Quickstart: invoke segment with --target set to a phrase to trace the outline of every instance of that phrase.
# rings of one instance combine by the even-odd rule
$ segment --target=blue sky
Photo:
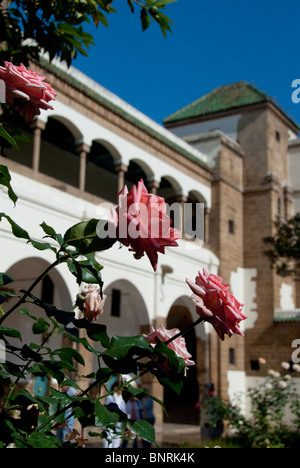
[[[293,90],[291,86],[293,80],[300,79],[300,0],[215,0],[210,2],[202,0],[179,0],[174,4],[169,5],[166,14],[174,21],[173,32],[165,40],[158,26],[153,23],[148,31],[142,33],[138,14],[132,15],[125,0],[114,0],[113,5],[119,12],[109,16],[109,29],[100,26],[97,31],[92,25],[89,30],[95,37],[96,46],[90,49],[88,58],[80,57],[72,64],[160,124],[165,117],[219,86],[242,80],[246,80],[271,96],[280,107],[300,125],[300,104],[293,104],[291,97]]]

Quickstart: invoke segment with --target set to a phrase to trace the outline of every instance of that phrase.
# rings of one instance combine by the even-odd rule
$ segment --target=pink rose
[[[199,272],[194,283],[187,279],[186,282],[190,287],[194,294],[190,297],[195,301],[198,315],[207,321],[211,323],[222,340],[223,340],[226,333],[230,338],[233,334],[244,335],[240,328],[239,323],[247,318],[242,312],[243,305],[229,292],[229,286],[223,284],[223,279],[215,275],[209,274],[204,268],[203,274]]]
[[[14,109],[24,114],[26,121],[31,121],[36,115],[40,115],[40,109],[48,110],[53,108],[48,102],[56,99],[57,94],[48,83],[44,82],[46,78],[43,74],[26,68],[23,64],[16,66],[9,62],[4,62],[6,67],[0,67],[0,79],[4,81],[6,86],[6,103],[11,106],[14,106]],[[14,102],[17,98],[18,102]]]
[[[100,287],[95,285],[90,285],[88,288],[83,290],[81,294],[85,299],[83,305],[81,309],[84,314],[84,316],[88,321],[93,322],[97,320],[97,318],[103,314],[104,308],[105,303],[107,296],[101,297],[100,291]]]
[[[110,213],[109,222],[115,229],[116,238],[125,246],[130,247],[130,251],[135,252],[134,257],[139,260],[146,253],[155,272],[157,270],[158,252],[165,254],[165,247],[179,246],[176,241],[181,238],[181,234],[175,229],[171,228],[172,222],[166,211],[166,203],[164,198],[148,193],[143,181],[141,179],[136,187],[135,184],[129,192],[126,185],[119,195],[119,206],[115,207]]]
[[[188,352],[186,346],[186,340],[181,336],[167,344],[168,348],[176,352],[177,357],[183,358],[185,362],[186,368],[195,365],[195,362],[191,360],[192,356]],[[157,338],[162,342],[166,343],[167,342],[181,332],[179,329],[166,330],[163,326],[159,326],[156,330],[152,327],[152,332],[147,336],[145,336],[146,340],[151,344],[157,344],[156,339]],[[166,357],[166,361],[160,366],[166,370],[171,370],[167,359]]]

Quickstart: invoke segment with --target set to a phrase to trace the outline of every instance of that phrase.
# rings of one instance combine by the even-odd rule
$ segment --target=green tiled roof
[[[253,86],[244,81],[219,87],[187,106],[181,109],[164,119],[164,123],[166,124],[188,119],[191,119],[199,117],[222,112],[265,102],[272,102],[271,98]]]
[[[297,309],[289,311],[284,311],[280,310],[276,311],[275,314],[274,321],[277,322],[300,322],[300,309]]]

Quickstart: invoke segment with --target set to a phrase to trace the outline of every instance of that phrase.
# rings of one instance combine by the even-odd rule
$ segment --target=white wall
[[[72,129],[75,137],[78,143],[83,142],[91,146],[94,139],[104,144],[109,144],[116,163],[123,163],[129,166],[130,160],[138,160],[143,162],[149,169],[154,180],[160,182],[163,177],[168,177],[177,181],[179,187],[178,194],[188,195],[190,191],[196,191],[201,194],[206,201],[208,207],[211,207],[211,188],[209,184],[205,185],[195,178],[188,175],[177,168],[162,160],[153,153],[144,150],[130,141],[122,137],[80,113],[74,109],[57,100],[55,104],[55,110],[42,114],[41,119],[46,122],[49,117],[57,118],[67,125],[71,125],[72,122],[76,122],[76,127]],[[189,145],[183,142],[191,152],[195,151],[200,160],[201,153]]]
[[[183,125],[179,127],[172,128],[171,131],[176,135],[182,138],[193,135],[197,135],[201,133],[206,133],[211,131],[220,130],[228,136],[235,141],[237,141],[238,127],[241,115],[234,115],[232,116],[210,120],[203,122],[199,122],[187,125]]]
[[[258,315],[256,299],[256,285],[257,269],[238,268],[236,272],[231,272],[230,282],[230,286],[232,294],[243,304],[244,304],[243,313],[247,316],[247,320],[241,322],[241,328],[245,330],[248,329],[254,328]]]
[[[180,246],[175,248],[166,248],[166,255],[159,254],[159,264],[158,271],[155,275],[147,256],[139,260],[135,260],[132,253],[125,247],[120,248],[117,242],[110,250],[97,254],[98,261],[104,265],[103,278],[106,287],[118,280],[125,280],[130,282],[139,292],[145,304],[150,321],[158,317],[167,317],[169,311],[173,304],[179,297],[192,295],[185,281],[187,277],[194,280],[199,270],[205,267],[210,273],[218,273],[218,260],[212,252],[193,242],[179,241]],[[20,198],[15,208],[7,196],[0,191],[1,210],[7,213],[21,226],[28,231],[31,237],[36,240],[41,240],[44,234],[39,226],[43,221],[54,227],[58,233],[64,234],[68,228],[82,220],[97,217],[97,206],[78,198],[12,172],[12,184]],[[4,220],[0,224],[1,241],[0,245],[1,271],[5,272],[21,260],[25,258],[32,258],[43,259],[51,264],[55,259],[54,253],[48,251],[40,252],[34,249],[23,240],[17,239],[12,236],[9,224]],[[59,271],[67,287],[69,295],[74,299],[78,291],[75,279],[64,265]],[[169,265],[174,272],[165,277],[163,285],[161,265]]]
[[[288,168],[289,186],[293,189],[294,193],[294,213],[300,213],[300,140],[293,140],[290,144],[288,154]]]

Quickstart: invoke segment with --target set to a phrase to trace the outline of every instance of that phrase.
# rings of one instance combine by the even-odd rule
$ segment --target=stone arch
[[[196,190],[190,190],[188,194],[188,199],[195,201],[198,203],[203,203],[207,208],[207,201],[201,192],[200,192]]]
[[[106,315],[105,316],[109,334],[116,334],[123,335],[130,334],[128,336],[142,332],[145,330],[149,329],[150,323],[149,315],[146,304],[140,292],[133,283],[125,279],[117,279],[104,289],[104,294],[107,295],[107,300],[105,306]],[[120,291],[120,314],[119,317],[117,311],[112,311],[113,290]],[[108,329],[111,325],[111,330]]]
[[[179,182],[173,177],[168,175],[166,175],[161,177],[161,180],[160,187],[158,190],[158,195],[162,196],[163,197],[169,202],[174,202],[178,196],[182,195],[183,191],[183,189]]]
[[[80,142],[83,141],[84,136],[77,126],[69,119],[66,117],[62,115],[54,113],[52,113],[49,117],[48,115],[46,126],[49,121],[50,118],[59,122],[69,130],[69,131],[73,136],[76,142]]]
[[[137,182],[141,179],[143,179],[146,186],[148,185],[148,182],[154,180],[154,175],[153,171],[148,164],[141,159],[137,158],[132,158],[129,163],[128,170],[125,176],[126,182],[128,181],[133,184],[137,184]]]
[[[104,288],[104,293],[107,297],[104,309],[104,313],[98,321],[100,323],[104,323],[107,327],[107,332],[110,337],[115,336],[136,336],[142,334],[148,334],[150,329],[150,319],[146,304],[140,292],[133,283],[125,279],[119,279],[114,281]],[[97,368],[97,361],[95,358],[94,363],[94,367]],[[95,344],[95,347],[100,350],[100,345]]]
[[[106,140],[98,138],[93,140],[90,150],[87,155],[86,173],[85,180],[85,190],[92,194],[114,203],[116,202],[118,190],[118,175],[115,168],[120,161],[120,155],[118,151],[111,143]]]
[[[119,151],[114,144],[107,140],[108,139],[99,138],[95,138],[92,143],[92,145],[95,143],[97,143],[103,146],[110,154],[113,159],[115,164],[118,164],[122,162],[122,157]]]
[[[37,297],[52,302],[57,308],[68,311],[72,308],[73,304],[71,295],[67,285],[59,271],[53,268],[46,280],[39,283],[32,292]],[[10,275],[15,281],[8,285],[8,289],[13,292],[17,293],[22,289],[28,290],[33,281],[51,264],[45,260],[38,257],[29,257],[16,262],[7,269],[6,273]],[[20,313],[16,311],[4,321],[4,325],[16,329],[20,331],[23,339],[21,346],[32,343],[41,344],[41,335],[34,335],[32,330],[33,320],[26,315]],[[44,310],[32,304],[26,303],[23,307],[36,317],[48,320]],[[58,348],[62,346],[62,335],[51,338],[47,345],[51,348]],[[4,305],[4,309],[7,310],[13,306],[17,299],[9,297]],[[20,342],[16,340],[10,339],[10,343],[19,347]],[[10,360],[14,362],[15,357],[13,356]]]
[[[3,125],[8,124],[8,126],[12,125],[17,128],[21,130],[23,136],[22,140],[18,140],[18,145],[10,148],[6,148],[2,147],[2,151],[1,154],[6,158],[13,161],[16,161],[26,167],[31,168],[32,166],[32,147],[33,131],[31,126],[29,122],[25,122],[24,118],[15,114],[7,115],[4,123],[3,121]]]
[[[167,411],[168,417],[167,422],[171,422],[179,424],[190,424],[199,425],[199,413],[196,409],[196,404],[198,403],[200,394],[200,386],[205,382],[207,367],[206,359],[207,347],[207,342],[204,328],[200,325],[189,332],[185,336],[187,348],[192,357],[195,362],[195,366],[188,369],[182,392],[179,398],[174,393],[166,389],[164,393],[164,401]],[[181,296],[175,300],[170,310],[166,322],[166,328],[169,329],[177,328],[182,331],[194,322],[197,318],[194,305],[188,296]]]
[[[62,116],[52,115],[48,119],[45,129],[42,133],[39,168],[40,172],[50,176],[72,186],[77,187],[79,178],[79,159],[77,149],[77,142],[82,139],[82,135],[72,122]]]
[[[207,213],[207,201],[203,195],[199,191],[195,190],[192,190],[188,192],[187,203],[185,206],[184,217],[184,232],[187,239],[193,240],[197,240],[203,242],[205,238],[205,226],[207,219],[204,218]]]

